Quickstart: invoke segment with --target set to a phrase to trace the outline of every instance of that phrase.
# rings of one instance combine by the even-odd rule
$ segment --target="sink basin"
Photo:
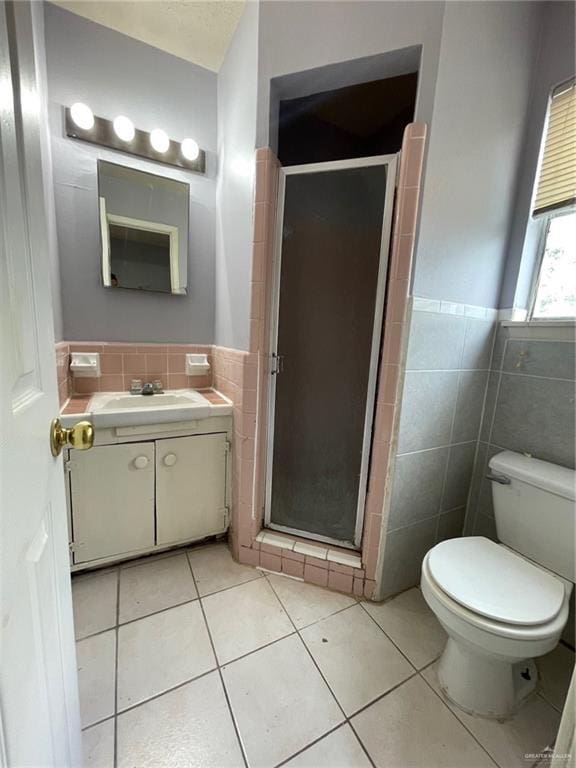
[[[218,415],[224,416],[232,414],[232,403],[218,404],[212,403],[200,393],[193,390],[172,390],[162,394],[146,395],[132,395],[125,392],[99,393],[93,396],[83,417],[90,419],[95,426],[106,427],[121,427],[184,421],[203,419]],[[78,420],[79,414],[61,416],[61,420],[64,426],[68,426]]]
[[[152,395],[110,394],[95,396],[92,400],[91,405],[95,410],[106,411],[112,411],[130,409],[160,409],[169,406],[207,405],[209,401],[199,393],[192,391],[170,392]]]

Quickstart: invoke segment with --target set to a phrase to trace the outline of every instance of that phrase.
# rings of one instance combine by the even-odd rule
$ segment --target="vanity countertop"
[[[73,395],[64,405],[61,411],[61,419],[63,426],[70,426],[79,419],[84,418],[91,420],[95,425],[104,427],[179,421],[186,419],[202,419],[214,416],[227,416],[232,414],[233,403],[214,388],[197,390],[181,390],[167,391],[164,395],[135,396],[125,392],[102,392],[89,395]]]

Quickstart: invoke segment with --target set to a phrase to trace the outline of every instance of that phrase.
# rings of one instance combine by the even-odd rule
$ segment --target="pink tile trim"
[[[260,553],[260,567],[273,571],[281,572],[281,557],[262,551]]]
[[[328,585],[328,570],[322,569],[311,565],[305,564],[304,569],[304,580],[313,584],[325,587]]]
[[[334,571],[330,571],[328,577],[328,587],[335,590],[349,594],[353,591],[353,575],[347,575]]]
[[[294,577],[299,578],[303,578],[304,574],[304,563],[285,558],[282,558],[281,568],[282,566],[282,572]]]

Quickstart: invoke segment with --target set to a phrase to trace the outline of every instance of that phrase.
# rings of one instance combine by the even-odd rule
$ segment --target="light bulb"
[[[159,153],[165,153],[168,149],[170,144],[170,140],[167,134],[163,130],[159,129],[154,129],[150,134],[150,142],[154,150]]]
[[[92,110],[85,104],[78,102],[73,104],[70,110],[70,114],[73,121],[78,127],[84,130],[89,130],[93,128],[94,124],[94,116]]]
[[[135,129],[131,120],[124,116],[119,116],[114,119],[113,124],[114,130],[119,139],[125,142],[129,142],[132,141],[135,135]]]
[[[197,142],[190,138],[185,138],[181,144],[181,150],[182,154],[187,160],[192,161],[196,160],[198,158],[200,150]]]

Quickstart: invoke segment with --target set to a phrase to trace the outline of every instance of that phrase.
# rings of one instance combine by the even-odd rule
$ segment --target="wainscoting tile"
[[[503,373],[502,377],[491,441],[498,445],[514,451],[531,453],[534,457],[569,467],[574,467],[575,461],[574,404],[574,386],[572,382]]]
[[[449,448],[438,448],[420,452],[397,456],[388,524],[388,531],[436,516],[439,511],[446,468],[449,452]]]
[[[510,339],[507,343],[503,363],[503,370],[507,372],[546,377],[554,376],[556,378],[574,380],[576,375],[576,345],[570,341],[562,341],[520,340]]]
[[[419,583],[422,561],[426,553],[435,543],[436,535],[437,519],[433,518],[401,529],[389,532],[387,536],[382,580],[384,597],[395,595]]]
[[[441,507],[442,512],[448,511],[466,505],[473,468],[476,449],[476,442],[450,446],[447,472]]]
[[[465,340],[460,368],[465,369],[488,369],[490,366],[495,330],[495,324],[492,322],[467,317],[466,322]]]
[[[449,444],[453,414],[458,388],[458,372],[422,372],[408,371],[405,379],[398,448],[400,454]]]
[[[488,373],[484,371],[462,371],[459,378],[457,403],[451,442],[458,443],[476,440],[478,437],[484,402]]]
[[[437,538],[438,542],[448,539],[457,538],[463,535],[463,530],[466,512],[466,507],[463,507],[441,514],[438,519],[438,527]]]
[[[406,364],[406,370],[443,370],[460,368],[466,325],[466,321],[463,317],[415,310],[412,314]]]

